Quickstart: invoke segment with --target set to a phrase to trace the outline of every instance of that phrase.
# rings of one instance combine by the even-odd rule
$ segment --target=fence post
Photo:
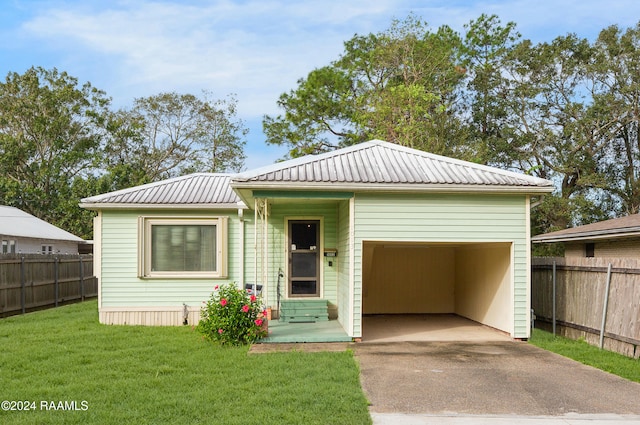
[[[25,264],[25,257],[21,255],[21,264],[20,268],[21,282],[21,306],[22,314],[26,313],[26,287]]]
[[[84,280],[83,259],[82,255],[79,256],[80,270],[80,285],[81,297],[81,301],[84,301],[85,299]]]
[[[554,259],[553,263],[552,280],[552,332],[555,337],[556,333],[556,262]]]
[[[54,277],[55,299],[55,307],[58,307],[59,289],[59,258],[56,256],[54,260]]]
[[[599,344],[599,348],[602,349],[604,344],[604,336],[606,323],[606,319],[608,307],[609,294],[611,278],[612,265],[613,264],[609,263],[607,273],[605,293],[603,308],[601,327]]]

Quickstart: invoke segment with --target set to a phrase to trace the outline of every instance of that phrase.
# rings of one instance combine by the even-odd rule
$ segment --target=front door
[[[289,250],[288,267],[288,292],[290,297],[318,297],[320,294],[320,220],[289,220],[288,225]]]

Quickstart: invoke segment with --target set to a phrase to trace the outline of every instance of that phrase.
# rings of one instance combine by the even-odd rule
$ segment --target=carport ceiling
[[[365,241],[366,244],[370,244],[376,246],[381,246],[385,248],[428,248],[439,248],[443,247],[458,248],[458,247],[478,244],[479,243],[446,242],[391,242]]]

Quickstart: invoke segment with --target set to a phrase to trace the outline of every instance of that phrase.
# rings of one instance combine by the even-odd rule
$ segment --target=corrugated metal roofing
[[[369,184],[440,185],[453,185],[539,187],[552,188],[554,184],[547,180],[433,154],[378,140],[374,140],[323,154],[294,159],[233,176],[233,183],[265,182],[274,183],[337,183],[365,185]]]
[[[614,237],[640,235],[640,214],[634,214],[628,216],[589,224],[539,235],[532,237],[532,241],[539,243],[568,241],[571,240],[587,240],[596,238],[601,239],[609,237]]]
[[[23,211],[17,208],[8,206],[0,206],[0,235],[55,240],[73,241],[77,242],[84,240],[72,234],[49,223]]]
[[[293,187],[338,185],[364,187],[376,185],[385,187],[410,186],[422,189],[434,186],[454,187],[487,187],[537,189],[541,191],[552,191],[553,183],[546,180],[428,153],[378,140],[374,140],[324,154],[304,157],[286,161],[236,175],[209,173],[198,173],[81,199],[81,206],[88,208],[100,208],[105,206],[124,207],[131,205],[191,207],[196,206],[226,208],[236,205],[241,200],[232,187],[259,187],[264,184],[285,187]]]
[[[197,173],[117,191],[82,199],[81,206],[112,204],[176,205],[210,205],[214,204],[235,205],[241,200],[230,186],[230,175],[214,173]]]

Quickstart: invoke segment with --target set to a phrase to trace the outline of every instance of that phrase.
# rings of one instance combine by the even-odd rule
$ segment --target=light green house
[[[118,324],[172,325],[197,323],[202,302],[208,298],[215,285],[226,282],[241,282],[262,285],[264,304],[283,320],[294,320],[309,305],[321,303],[327,311],[312,318],[335,320],[350,338],[363,337],[363,314],[454,313],[505,332],[515,338],[528,338],[530,326],[530,196],[551,192],[554,185],[546,180],[435,155],[380,141],[371,141],[325,154],[303,157],[235,175],[195,174],[83,199],[81,206],[97,211],[94,235],[95,267],[99,281],[99,307],[101,323]]]

